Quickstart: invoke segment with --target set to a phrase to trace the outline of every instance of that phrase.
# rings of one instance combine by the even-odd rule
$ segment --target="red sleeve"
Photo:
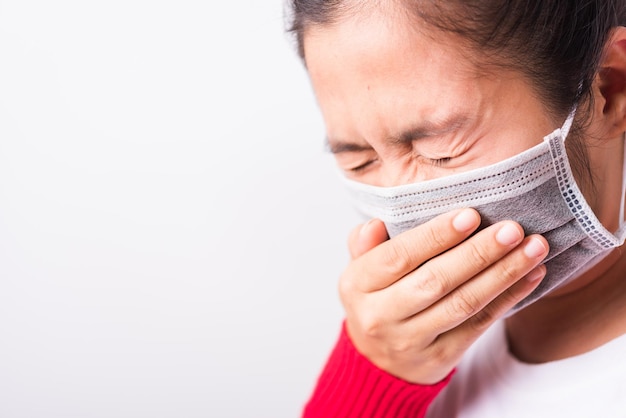
[[[444,380],[434,385],[424,385],[412,384],[391,375],[377,367],[357,351],[347,334],[344,324],[338,341],[318,381],[315,389],[304,410],[302,418],[329,418],[333,417],[350,418],[423,418],[429,405],[450,380],[452,373]]]

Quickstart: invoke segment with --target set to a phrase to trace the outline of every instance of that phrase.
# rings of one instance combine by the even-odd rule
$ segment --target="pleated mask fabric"
[[[545,137],[542,143],[515,156],[492,165],[437,179],[393,187],[377,187],[345,179],[346,184],[357,209],[368,217],[381,219],[385,224],[390,237],[420,225],[440,214],[456,209],[468,207],[474,208],[481,214],[482,222],[479,230],[499,221],[510,219],[517,221],[524,229],[526,234],[542,234],[550,244],[550,251],[544,262],[547,269],[546,276],[535,290],[510,311],[509,315],[535,301],[547,293],[579,276],[604,258],[613,249],[623,244],[626,237],[626,226],[624,222],[624,200],[626,192],[626,161],[624,165],[620,227],[613,233],[607,230],[598,219],[583,196],[574,178],[565,148],[565,143],[575,112],[571,112],[563,126]]]

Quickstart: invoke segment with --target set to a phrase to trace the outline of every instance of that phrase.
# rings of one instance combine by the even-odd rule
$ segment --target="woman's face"
[[[396,14],[395,20],[374,11],[327,26],[313,26],[304,33],[303,44],[306,64],[326,126],[329,147],[346,176],[353,180],[373,185],[387,187],[429,180],[493,164],[518,154],[542,142],[544,137],[563,124],[565,117],[555,118],[542,103],[529,81],[520,73],[482,64],[478,55],[452,35],[440,34]],[[585,137],[590,172],[580,170],[582,190],[595,213],[607,229],[614,232],[619,225],[624,147],[620,111],[603,92],[621,92],[622,85],[609,78],[599,77],[596,83],[606,83],[605,87],[593,85],[594,105]],[[596,277],[591,274],[559,290],[566,293]],[[619,52],[626,49],[612,47],[610,56],[616,56],[619,65],[626,60]],[[596,179],[594,183],[587,181],[590,177]],[[622,103],[617,96],[614,103]],[[615,73],[622,74],[620,66]]]
[[[379,186],[392,186],[432,179],[492,164],[519,153],[541,142],[544,137],[562,124],[563,120],[553,120],[522,75],[511,71],[482,67],[474,62],[479,61],[466,46],[445,35],[437,35],[437,41],[415,29],[415,22],[390,21],[388,17],[374,12],[366,16],[345,20],[333,26],[309,28],[304,37],[306,64],[326,126],[329,146],[342,170],[350,179]]]

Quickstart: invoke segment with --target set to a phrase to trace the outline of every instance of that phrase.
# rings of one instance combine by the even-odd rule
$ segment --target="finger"
[[[352,229],[352,230],[349,235],[348,240],[348,248],[350,255],[351,259],[355,259],[359,256],[357,251],[356,250],[356,246],[361,229],[366,225],[364,224],[359,224],[359,225]]]
[[[460,286],[452,292],[420,314],[420,321],[429,324],[428,328],[439,334],[454,328],[471,318],[480,312],[488,305],[502,294],[511,294],[506,292],[536,267],[544,259],[548,252],[548,244],[544,237],[536,235],[525,239],[521,245],[497,262],[481,272],[469,281]]]
[[[473,209],[462,209],[441,215],[428,222],[401,234],[379,245],[356,260],[348,267],[353,271],[349,272],[349,277],[358,277],[359,281],[355,284],[361,292],[371,292],[386,288],[431,258],[457,245],[469,236],[480,225],[480,215]]]
[[[461,356],[464,351],[472,344],[496,321],[502,317],[512,308],[535,290],[545,276],[546,272],[546,268],[543,264],[533,269],[521,280],[517,282],[496,298],[483,309],[462,324],[441,335],[437,338],[436,344],[439,344],[447,350],[450,357]]]
[[[495,321],[501,317],[516,304],[531,293],[541,281],[545,274],[545,266],[539,266],[534,269],[524,278],[508,289],[480,312],[459,326],[447,332],[437,336],[429,345],[424,348],[420,355],[430,360],[425,366],[414,370],[412,375],[407,373],[404,369],[395,373],[405,372],[402,377],[406,380],[423,384],[430,384],[440,381],[459,363],[467,350]],[[423,337],[418,334],[416,338]]]
[[[517,246],[524,239],[524,231],[520,225],[511,221],[504,221],[484,229],[471,238],[424,264],[419,268],[407,275],[395,284],[381,291],[381,296],[390,302],[395,301],[392,305],[396,311],[395,315],[399,318],[408,318],[434,304],[465,282],[471,279],[503,257]]]
[[[384,224],[380,219],[371,219],[370,221],[354,229],[351,234],[349,240],[349,249],[352,259],[355,259],[359,257],[383,242],[389,239],[388,233]]]

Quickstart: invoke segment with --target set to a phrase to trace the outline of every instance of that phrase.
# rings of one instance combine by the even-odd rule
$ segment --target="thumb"
[[[388,240],[389,238],[385,225],[380,219],[371,219],[370,221],[357,227],[351,232],[348,242],[349,251],[352,259],[358,258],[359,257],[380,244]]]

